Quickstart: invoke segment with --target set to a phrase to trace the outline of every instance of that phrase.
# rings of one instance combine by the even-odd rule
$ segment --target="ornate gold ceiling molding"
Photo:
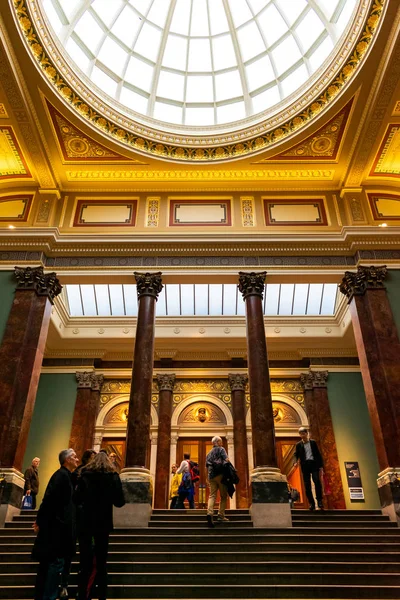
[[[280,170],[276,169],[264,170],[195,170],[149,170],[119,170],[117,171],[105,170],[66,171],[68,181],[143,181],[157,181],[161,182],[166,181],[228,181],[249,180],[255,181],[260,180],[266,181],[270,180],[289,181],[313,181],[317,180],[326,181],[332,181],[336,171],[332,169],[284,169]]]
[[[360,1],[358,18],[353,23],[353,27],[341,49],[341,60],[336,60],[297,104],[285,109],[279,119],[275,116],[261,124],[230,134],[217,134],[203,139],[199,136],[180,135],[164,132],[134,123],[116,112],[96,97],[70,70],[68,64],[57,50],[57,45],[46,30],[37,0],[12,0],[21,31],[32,56],[39,66],[42,73],[54,87],[63,100],[82,117],[113,139],[141,153],[176,161],[210,162],[227,160],[262,151],[298,131],[329,106],[344,90],[362,65],[380,24],[384,6],[388,0]]]

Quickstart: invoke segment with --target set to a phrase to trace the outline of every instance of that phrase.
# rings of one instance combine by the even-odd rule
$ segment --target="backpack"
[[[195,483],[200,480],[200,473],[199,468],[197,463],[190,461],[188,461],[190,474],[192,483]]]

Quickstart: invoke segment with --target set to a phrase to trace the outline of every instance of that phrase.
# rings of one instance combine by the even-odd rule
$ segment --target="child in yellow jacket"
[[[171,501],[170,505],[170,509],[175,509],[178,499],[178,489],[182,478],[182,474],[177,474],[177,464],[172,464],[171,469],[173,475],[171,479],[170,496]]]

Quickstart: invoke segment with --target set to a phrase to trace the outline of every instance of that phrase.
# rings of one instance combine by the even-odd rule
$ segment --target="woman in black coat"
[[[95,559],[96,579],[99,600],[106,600],[107,592],[107,560],[109,535],[113,528],[113,506],[121,507],[125,504],[120,477],[104,452],[99,452],[81,472],[77,485],[74,498],[77,505],[77,521],[80,552],[79,600],[85,600],[91,596],[91,578],[93,570],[93,559]]]

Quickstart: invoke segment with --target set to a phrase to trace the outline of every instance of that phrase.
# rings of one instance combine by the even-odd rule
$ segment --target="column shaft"
[[[93,447],[94,441],[95,425],[100,403],[100,391],[103,380],[103,376],[88,372],[78,372],[76,375],[78,383],[77,396],[75,405],[70,437],[69,446],[74,449],[80,459],[85,450]]]
[[[161,273],[144,275],[135,273],[137,284],[139,302],[131,387],[127,430],[126,467],[144,467],[146,463],[146,457],[150,443],[151,405],[153,369],[156,302],[158,294],[162,290]]]
[[[15,269],[18,285],[5,330],[0,351],[0,466],[5,467],[14,467],[21,472],[34,407],[51,313],[51,300],[62,290],[54,273],[44,276],[43,267],[35,268]]]
[[[173,391],[173,385],[176,376],[158,376],[159,394],[159,419],[157,445],[156,477],[155,486],[155,491],[154,508],[162,508],[168,508],[169,488],[170,458],[171,442],[171,424]],[[166,377],[170,379],[172,383],[169,387],[162,387],[162,384]]]
[[[254,467],[267,466],[277,467],[274,424],[268,360],[261,295],[250,295],[245,298],[246,306],[246,317],[248,361],[252,430],[253,438]]]
[[[233,421],[234,427],[233,431],[234,437],[234,454],[235,466],[240,480],[236,487],[236,500],[237,508],[249,508],[249,471],[247,445],[246,419],[245,404],[245,390],[236,389],[231,391],[232,403]]]
[[[366,396],[378,458],[381,470],[391,467],[400,466],[400,446],[399,439],[400,417],[400,343],[386,291],[385,289],[371,289],[366,291],[364,296],[354,296],[350,303],[350,309]]]

